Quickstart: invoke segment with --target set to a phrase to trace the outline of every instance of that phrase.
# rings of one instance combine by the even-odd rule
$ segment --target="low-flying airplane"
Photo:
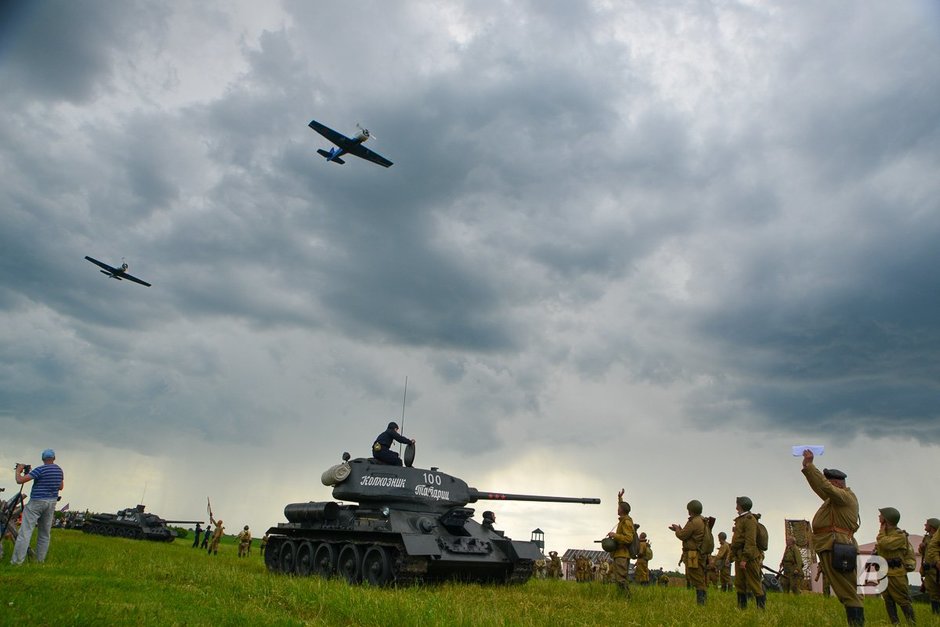
[[[352,139],[312,119],[308,126],[338,146],[328,151],[319,148],[317,152],[328,160],[344,165],[345,161],[341,157],[348,153],[377,164],[387,168],[393,164],[391,161],[366,148],[361,144],[373,136],[368,130],[358,125],[359,131]]]
[[[120,267],[116,268],[88,256],[84,258],[103,269],[100,272],[110,277],[118,280],[125,279],[132,281],[150,288],[151,284],[131,275],[126,272],[128,265],[122,258],[122,263]]]

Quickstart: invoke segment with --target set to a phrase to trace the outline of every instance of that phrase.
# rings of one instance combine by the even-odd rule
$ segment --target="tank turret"
[[[95,514],[87,516],[81,529],[86,533],[101,535],[158,541],[172,542],[176,537],[176,531],[169,528],[167,524],[201,524],[201,521],[166,520],[154,514],[146,513],[144,504],[135,507],[123,509],[115,514]]]
[[[528,501],[566,503],[599,504],[601,499],[501,493],[479,490],[435,467],[427,469],[387,465],[370,458],[349,459],[345,454],[343,463],[331,467],[320,476],[322,484],[333,487],[332,498],[357,504],[343,504],[333,501],[288,504],[283,511],[288,522],[269,529],[265,560],[269,570],[300,575],[341,576],[351,583],[364,581],[374,585],[403,584],[451,579],[522,583],[531,576],[534,561],[543,557],[535,542],[512,540],[489,524],[484,527],[473,518],[474,509],[465,506],[478,501]],[[404,455],[406,462],[413,460],[415,448],[410,444]]]

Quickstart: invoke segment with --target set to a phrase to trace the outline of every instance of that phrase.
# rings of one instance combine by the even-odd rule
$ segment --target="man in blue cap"
[[[55,509],[59,496],[59,491],[64,488],[64,473],[55,462],[55,452],[51,449],[47,449],[42,452],[43,465],[32,469],[28,474],[24,472],[25,468],[23,464],[16,464],[15,475],[16,483],[21,485],[34,480],[29,501],[24,509],[22,524],[19,530],[11,561],[15,565],[22,564],[26,557],[33,531],[38,526],[38,534],[36,548],[36,557],[38,562],[44,562],[48,549]]]
[[[402,466],[403,463],[397,452],[391,450],[392,442],[397,441],[404,444],[414,444],[415,440],[406,438],[398,433],[399,426],[394,422],[389,422],[386,430],[377,436],[372,448],[374,458],[384,463],[392,465]]]

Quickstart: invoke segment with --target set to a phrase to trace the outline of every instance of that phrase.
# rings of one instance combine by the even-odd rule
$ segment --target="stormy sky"
[[[818,505],[788,451],[793,444],[826,444],[819,466],[842,467],[863,503],[861,541],[875,537],[878,507],[896,506],[912,534],[938,512],[937,493],[924,493],[917,477],[935,474],[940,429],[940,10],[928,0],[899,3],[627,2],[88,2],[6,2],[0,12],[0,452],[10,490],[14,461],[38,462],[39,451],[51,445],[67,475],[63,503],[108,512],[140,502],[167,518],[204,517],[206,495],[231,529],[249,523],[257,534],[279,521],[288,502],[329,499],[318,475],[346,450],[362,457],[390,418],[401,422],[405,379],[404,433],[418,440],[417,466],[437,466],[481,489],[602,497],[602,506],[499,504],[499,526],[518,539],[542,527],[550,549],[589,548],[615,524],[615,494],[621,486],[658,552],[654,567],[675,565],[680,548],[665,526],[685,519],[685,502],[698,497],[729,533],[735,495],[749,494],[771,530],[770,563],[782,550],[782,519],[810,517]],[[312,118],[350,135],[360,122],[375,134],[368,146],[396,163],[388,170],[350,156],[344,166],[328,163],[315,152],[331,145],[306,126]],[[84,256],[128,267],[154,287],[108,280]]]

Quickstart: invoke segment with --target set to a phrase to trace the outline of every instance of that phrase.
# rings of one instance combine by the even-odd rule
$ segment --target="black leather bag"
[[[838,572],[847,573],[851,573],[856,571],[857,563],[857,547],[853,544],[833,543],[832,565],[834,570]]]

